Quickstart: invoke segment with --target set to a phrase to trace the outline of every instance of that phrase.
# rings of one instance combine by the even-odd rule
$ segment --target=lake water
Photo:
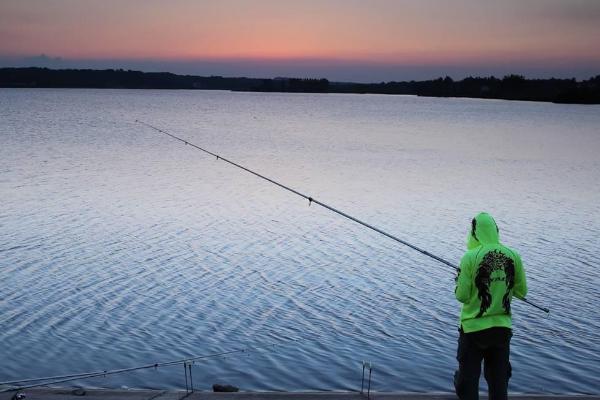
[[[515,300],[511,392],[600,393],[600,255],[600,107],[469,99],[441,99],[404,96],[235,93],[215,91],[60,90],[0,89],[0,381],[119,368],[276,343],[267,349],[202,360],[193,366],[194,385],[207,391],[214,382],[235,384],[245,390],[360,390],[362,360],[372,361],[374,391],[452,391],[459,306],[454,297],[454,273],[442,264],[248,174],[134,122],[139,118],[256,170],[458,264],[471,218],[484,209],[496,217],[504,243],[519,250],[525,263],[530,289],[529,299],[551,308],[550,316]],[[79,381],[74,384],[98,387],[181,388],[186,386],[181,365],[173,367]]]

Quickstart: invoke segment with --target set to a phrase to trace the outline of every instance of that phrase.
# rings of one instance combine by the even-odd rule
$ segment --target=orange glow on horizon
[[[46,2],[5,1],[0,4],[0,54],[29,56],[40,54],[75,59],[226,60],[299,60],[326,60],[331,63],[358,62],[381,65],[390,64],[420,65],[429,64],[487,63],[529,60],[533,62],[578,60],[600,62],[600,47],[597,42],[600,32],[600,22],[560,15],[549,18],[550,1],[532,0],[526,6],[514,1],[482,3],[466,0],[452,4],[424,1],[401,1],[373,0],[368,3],[333,0],[293,2],[270,0],[222,0],[218,2],[175,0],[167,3],[156,1],[106,0],[102,2],[85,2],[62,0],[53,0]]]

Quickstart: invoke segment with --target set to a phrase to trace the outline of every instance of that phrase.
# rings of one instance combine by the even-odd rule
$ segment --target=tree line
[[[0,87],[39,88],[106,88],[129,89],[193,89],[272,92],[339,93],[366,93],[411,95],[441,97],[461,97],[540,101],[563,103],[600,104],[600,75],[581,81],[573,79],[528,79],[519,75],[509,75],[502,78],[490,77],[470,77],[456,81],[449,77],[420,81],[361,83],[331,82],[326,79],[281,78],[267,79],[236,77],[178,75],[171,73],[158,73],[116,69],[101,70],[81,69],[59,69],[33,68],[0,68]]]

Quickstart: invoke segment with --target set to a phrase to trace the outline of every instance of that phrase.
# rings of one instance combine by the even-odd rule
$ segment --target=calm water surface
[[[360,388],[361,360],[373,361],[373,389],[381,391],[452,391],[459,307],[454,298],[453,272],[436,262],[234,168],[135,123],[137,118],[168,130],[284,182],[456,263],[460,259],[471,217],[483,209],[497,217],[503,242],[520,250],[529,277],[530,299],[552,308],[550,317],[520,302],[514,306],[513,375],[509,388],[514,392],[600,393],[600,269],[600,107],[486,100],[364,95],[268,94],[191,91],[65,90],[0,90],[0,380],[117,368],[278,342],[273,349],[202,361],[193,367],[194,383],[202,390],[217,382],[231,383],[245,390],[355,390]],[[184,374],[179,366],[74,383],[100,387],[183,388]]]

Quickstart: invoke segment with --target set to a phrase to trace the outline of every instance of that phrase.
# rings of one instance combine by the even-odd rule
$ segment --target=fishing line
[[[459,272],[459,267],[448,261],[430,252],[410,243],[346,213],[342,211],[305,194],[241,165],[184,139],[140,120],[134,121],[192,147],[225,162],[256,176],[309,201],[309,206],[314,203],[320,206],[370,229],[376,232],[408,247],[445,265]],[[546,313],[551,311],[547,308],[539,305],[525,298],[516,298]]]

